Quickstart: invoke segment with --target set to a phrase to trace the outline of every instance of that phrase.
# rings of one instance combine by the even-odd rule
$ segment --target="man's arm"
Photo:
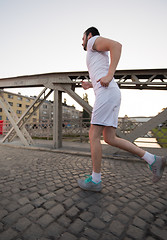
[[[116,70],[116,68],[118,64],[121,54],[122,45],[120,43],[113,40],[108,39],[106,38],[101,37],[97,38],[93,46],[93,50],[100,51],[110,51],[110,63],[109,70],[107,76],[104,77],[98,80],[101,84],[102,86],[107,87],[112,79]]]

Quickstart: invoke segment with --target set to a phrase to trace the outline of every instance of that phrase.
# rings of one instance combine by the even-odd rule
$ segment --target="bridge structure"
[[[48,97],[54,91],[54,101],[53,124],[53,148],[62,148],[62,92],[66,93],[70,96],[88,112],[91,114],[93,108],[81,98],[75,91],[76,87],[81,87],[81,83],[83,80],[90,81],[89,75],[87,71],[82,72],[61,72],[41,74],[4,78],[0,78],[0,104],[6,114],[12,125],[11,129],[3,139],[1,143],[10,142],[17,136],[19,137],[23,145],[28,146],[33,146],[33,140],[25,128],[25,125],[28,120]],[[141,70],[117,70],[114,76],[118,85],[119,85],[120,89],[159,90],[167,90],[167,69],[143,69]],[[18,88],[29,88],[32,87],[43,87],[43,90],[39,94],[30,107],[24,112],[22,116],[18,119],[12,108],[3,96],[3,89]],[[134,142],[138,138],[149,132],[150,130],[167,121],[167,107],[155,117],[139,126],[129,133],[122,132],[121,130],[117,129],[117,135],[132,142]]]

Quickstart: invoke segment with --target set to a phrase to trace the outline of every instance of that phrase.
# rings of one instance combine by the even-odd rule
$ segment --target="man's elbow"
[[[111,48],[111,50],[115,50],[114,49],[121,52],[122,48],[122,44],[116,41],[115,41]]]
[[[117,47],[121,52],[122,48],[122,44],[118,42],[117,43]]]

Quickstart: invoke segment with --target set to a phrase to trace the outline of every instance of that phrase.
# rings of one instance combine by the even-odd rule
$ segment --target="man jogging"
[[[87,53],[87,65],[91,82],[83,82],[82,86],[85,90],[93,87],[95,95],[95,101],[91,118],[91,125],[89,133],[93,171],[91,176],[86,179],[79,179],[78,182],[79,187],[85,190],[94,191],[98,191],[102,190],[101,173],[102,147],[100,142],[102,133],[105,142],[112,146],[120,148],[138,156],[143,159],[148,163],[153,175],[153,182],[155,183],[161,179],[165,166],[167,158],[153,155],[147,152],[128,141],[117,137],[116,134],[116,130],[118,123],[118,117],[121,100],[120,90],[117,84],[114,80],[114,76],[121,54],[121,44],[115,41],[101,37],[98,30],[94,27],[90,27],[84,32],[82,40],[83,40],[82,46]],[[108,51],[110,54],[110,63],[109,60]]]

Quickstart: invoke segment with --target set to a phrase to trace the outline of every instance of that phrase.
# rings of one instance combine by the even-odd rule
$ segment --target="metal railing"
[[[63,119],[62,124],[62,131],[63,139],[70,140],[70,141],[87,142],[89,141],[89,135],[90,119],[86,118],[78,118],[74,119]],[[145,146],[163,148],[167,148],[167,121],[166,121],[150,131],[146,134],[135,140],[135,143],[140,146]],[[53,121],[46,121],[44,122],[40,122],[30,123],[30,122],[25,125],[26,129],[29,133],[32,138],[46,139],[48,140],[53,138]],[[118,127],[119,130],[126,135],[133,131],[139,126],[143,125],[147,121],[152,118],[141,117],[143,118],[128,118],[119,118]],[[5,121],[2,123],[0,123],[0,134],[3,136],[7,134],[12,127],[9,121]]]

